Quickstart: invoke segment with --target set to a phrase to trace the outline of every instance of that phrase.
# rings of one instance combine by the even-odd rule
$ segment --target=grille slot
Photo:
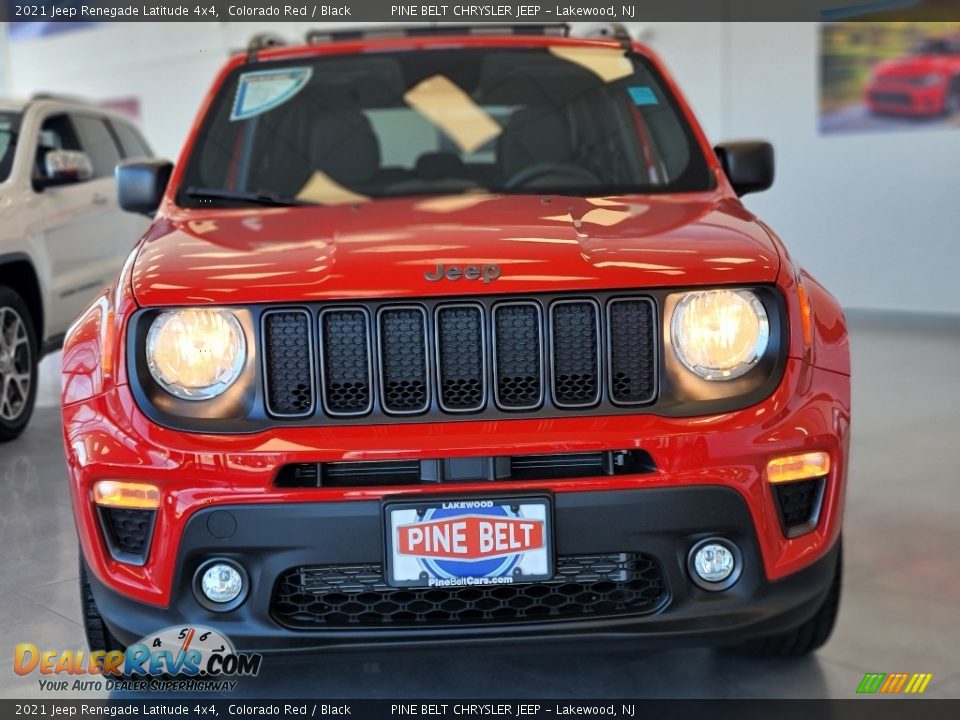
[[[559,455],[537,455],[517,456],[511,458],[511,479],[520,480],[576,478],[607,475],[610,466],[608,460],[609,453],[598,452],[596,453],[571,453]]]
[[[495,394],[497,403],[501,408],[509,410],[534,409],[542,403],[544,391],[543,380],[541,313],[538,304],[530,302],[499,303],[493,310],[493,345]]]
[[[660,566],[652,556],[639,553],[616,553],[604,555],[560,556],[553,580],[542,583],[419,589],[393,588],[385,584],[382,565],[377,564],[342,566],[308,566],[291,569],[279,578],[272,601],[272,613],[280,624],[297,629],[315,629],[364,626],[442,626],[452,624],[529,622],[653,613],[663,607],[668,597]]]
[[[602,476],[648,474],[656,471],[656,465],[650,454],[641,450],[621,450],[615,451],[443,459],[360,461],[342,461],[323,463],[300,463],[282,466],[274,483],[279,487],[357,487],[435,484],[455,482],[478,483],[585,478]]]
[[[615,299],[608,304],[607,342],[609,370],[608,377],[610,398],[620,404],[642,404],[652,402],[656,393],[655,311],[653,301],[646,298]]]
[[[482,307],[475,305],[448,306],[439,307],[436,312],[437,371],[438,377],[439,400],[442,409],[449,412],[469,412],[483,409],[486,393],[486,380],[484,345],[484,321]]]
[[[322,467],[322,486],[337,487],[374,486],[406,485],[420,480],[421,470],[419,460],[406,461],[341,462],[324,463]]]
[[[427,330],[425,310],[416,306],[392,307],[381,310],[379,318],[379,351],[382,395],[381,402],[387,412],[398,414],[411,414],[425,411],[429,405],[429,396],[426,345]]]
[[[114,559],[130,564],[139,565],[144,564],[149,548],[155,515],[154,510],[101,507],[99,511],[102,526],[109,550]]]
[[[600,321],[598,304],[591,300],[560,300],[551,305],[552,334],[553,386],[554,403],[561,407],[584,407],[596,404],[600,398],[600,382],[599,335]]]
[[[305,310],[279,310],[265,313],[263,319],[265,355],[266,399],[268,411],[273,415],[281,417],[301,417],[311,414],[314,408],[314,399],[311,322],[309,313]]]
[[[819,518],[819,514],[825,483],[825,478],[810,479],[773,485],[783,532],[788,537],[796,537],[812,530],[816,527]]]
[[[370,330],[367,312],[360,307],[321,311],[320,320],[321,331],[322,379],[324,407],[330,415],[363,415],[370,411],[372,404],[372,383]]]

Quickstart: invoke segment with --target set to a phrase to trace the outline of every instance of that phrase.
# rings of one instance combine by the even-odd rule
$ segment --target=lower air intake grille
[[[616,554],[558,557],[555,578],[544,583],[421,589],[393,588],[384,583],[382,566],[377,564],[348,566],[310,566],[291,569],[280,577],[273,596],[272,613],[277,621],[290,628],[309,629],[367,626],[439,626],[457,624],[528,622],[651,613],[661,608],[668,597],[660,566],[653,557],[645,554],[620,553]]]
[[[817,478],[773,485],[781,522],[783,530],[787,537],[795,537],[814,529],[817,523],[825,482],[825,478]]]
[[[554,399],[557,405],[571,407],[592,405],[599,401],[600,394],[599,373],[599,309],[596,303],[589,301],[570,300],[558,302],[552,306],[553,350],[553,383]]]
[[[263,322],[265,341],[267,405],[271,414],[286,417],[305,416],[313,411],[313,379],[310,324],[311,316],[307,311],[291,310],[287,311],[272,311],[265,314]]]
[[[112,556],[119,561],[140,565],[145,562],[150,542],[155,514],[154,510],[115,508],[99,508],[100,515],[105,537]]]

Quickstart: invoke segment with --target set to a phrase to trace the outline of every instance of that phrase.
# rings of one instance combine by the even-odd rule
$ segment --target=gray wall
[[[796,257],[849,307],[960,313],[952,281],[960,260],[960,129],[822,136],[817,133],[818,83],[818,26],[800,23],[770,24],[667,23],[644,26],[651,45],[659,52],[700,117],[711,140],[762,137],[774,141],[778,156],[778,179],[773,191],[747,198],[748,206],[763,217],[785,240]],[[231,49],[242,46],[249,35],[266,27],[246,23],[122,24],[9,46],[6,90],[23,95],[40,90],[69,92],[102,99],[136,94],[142,98],[144,129],[160,153],[175,156],[214,74]],[[304,24],[271,24],[269,28],[295,38],[304,32]]]

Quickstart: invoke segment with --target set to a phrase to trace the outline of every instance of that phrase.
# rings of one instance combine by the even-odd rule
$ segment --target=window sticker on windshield
[[[293,98],[307,83],[312,75],[312,67],[298,67],[279,70],[271,70],[243,73],[240,77],[230,117],[231,121],[248,119],[264,113],[281,105]]]
[[[651,87],[647,86],[633,86],[627,89],[632,100],[636,106],[654,105],[659,104],[659,100]]]
[[[549,46],[549,53],[561,59],[579,65],[599,77],[603,82],[610,83],[634,74],[634,67],[631,61],[622,50],[617,50],[602,48],[571,46]]]

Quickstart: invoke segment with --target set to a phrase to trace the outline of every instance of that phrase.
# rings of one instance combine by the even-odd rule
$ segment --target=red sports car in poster
[[[866,91],[866,105],[873,113],[921,116],[952,115],[960,112],[960,35],[928,38],[918,44],[908,56],[882,62],[874,66]]]

